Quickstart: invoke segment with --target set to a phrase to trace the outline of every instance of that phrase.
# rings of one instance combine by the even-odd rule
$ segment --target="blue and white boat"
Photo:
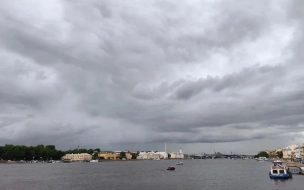
[[[269,173],[269,177],[272,179],[287,179],[292,178],[292,173],[290,172],[288,167],[285,162],[278,160],[273,162],[273,166],[271,166],[271,169]]]

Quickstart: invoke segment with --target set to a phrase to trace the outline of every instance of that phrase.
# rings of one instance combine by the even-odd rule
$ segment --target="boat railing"
[[[285,166],[272,166],[271,169],[287,169],[287,167]]]

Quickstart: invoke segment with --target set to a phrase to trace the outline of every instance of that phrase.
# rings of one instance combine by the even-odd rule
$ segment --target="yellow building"
[[[277,157],[278,152],[283,151],[280,149],[276,149],[278,150],[273,150],[267,151],[268,154],[270,158],[277,158],[278,156]]]
[[[77,161],[92,160],[92,155],[91,155],[87,153],[81,153],[79,154],[67,154],[61,158],[63,159],[61,160],[66,160]]]
[[[107,152],[101,152],[103,153],[98,153],[98,158],[101,159],[99,158],[106,159],[110,159],[115,160],[120,157],[120,154],[119,153]]]
[[[109,159],[114,160],[121,159],[120,157],[120,153],[119,151],[117,152],[102,152],[98,153],[98,158],[101,159],[99,158],[105,159]],[[126,156],[126,159],[131,159],[132,157],[131,153],[129,152],[125,152]]]

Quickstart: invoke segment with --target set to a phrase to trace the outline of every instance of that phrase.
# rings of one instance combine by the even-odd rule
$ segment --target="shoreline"
[[[96,162],[87,162],[77,161],[67,162],[70,163],[92,163],[109,162],[125,162],[148,161],[160,161],[165,160],[163,159],[159,160],[139,159],[121,160],[113,160],[107,159],[103,159]],[[0,164],[52,164],[52,162],[40,162],[24,161],[12,161],[0,160]],[[173,158],[173,159],[164,159],[166,160],[185,160],[183,159],[177,159]],[[65,163],[63,162],[57,162],[60,163]]]

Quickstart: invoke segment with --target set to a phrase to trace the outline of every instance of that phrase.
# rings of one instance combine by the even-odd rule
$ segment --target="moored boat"
[[[258,162],[262,162],[267,161],[269,160],[265,157],[260,157],[256,159]]]
[[[273,162],[273,167],[272,165],[269,173],[269,177],[272,179],[287,179],[292,178],[292,173],[290,172],[288,167],[285,162],[278,160]]]
[[[63,163],[71,163],[71,160],[69,159],[65,159],[64,158]]]
[[[166,169],[168,170],[175,170],[175,167],[173,166],[171,166]]]

